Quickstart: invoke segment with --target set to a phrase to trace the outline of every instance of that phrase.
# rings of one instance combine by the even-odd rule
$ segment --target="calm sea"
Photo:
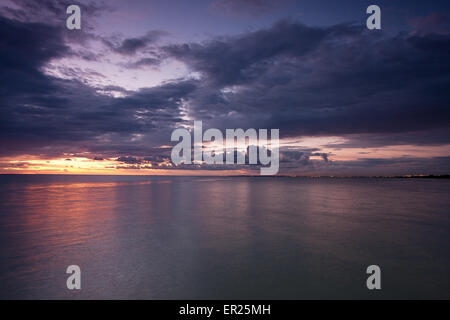
[[[273,299],[334,298],[450,298],[450,181],[427,179],[329,179],[242,177],[173,177],[2,175],[0,179],[0,298],[53,299]],[[366,287],[366,267],[373,264],[381,267],[381,291],[369,291]],[[68,290],[66,286],[66,267],[77,264],[81,269],[81,290]]]

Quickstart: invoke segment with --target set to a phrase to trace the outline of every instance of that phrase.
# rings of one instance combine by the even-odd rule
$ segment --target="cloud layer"
[[[369,31],[360,26],[345,24],[326,27],[311,27],[294,20],[283,20],[268,28],[232,36],[215,37],[203,42],[159,44],[159,39],[168,33],[152,30],[135,37],[114,39],[87,32],[76,42],[83,50],[75,50],[66,30],[52,23],[53,1],[45,1],[39,15],[27,16],[24,11],[2,8],[0,19],[0,125],[1,157],[16,157],[26,155],[41,157],[87,156],[92,159],[113,158],[124,165],[142,165],[168,163],[170,134],[175,127],[189,125],[192,119],[202,120],[206,128],[280,128],[281,138],[341,136],[347,141],[333,147],[382,147],[396,145],[444,145],[450,143],[450,94],[448,88],[450,81],[450,34],[439,16],[413,20],[412,25],[425,25],[428,31],[392,34]],[[187,76],[135,91],[109,87],[94,87],[82,79],[57,77],[45,71],[47,64],[65,58],[92,59],[107,64],[87,42],[98,41],[103,44],[103,55],[114,54],[125,57],[127,67],[158,66],[165,61],[178,61],[184,64],[195,77]],[[292,169],[319,166],[352,165],[329,161],[329,154],[319,149],[291,148],[282,149],[282,167]],[[440,165],[446,171],[449,159],[439,157]],[[406,165],[405,158],[389,160],[396,165]],[[100,9],[93,4],[89,9],[94,17]],[[371,166],[370,159],[352,164]],[[21,6],[32,6],[31,1],[20,1]],[[121,92],[119,96],[104,94],[110,91]],[[427,167],[425,159],[419,159],[423,167]],[[46,16],[49,22],[36,18]]]

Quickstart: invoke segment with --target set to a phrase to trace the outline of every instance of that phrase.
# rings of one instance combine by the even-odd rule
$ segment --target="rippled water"
[[[450,181],[421,179],[309,179],[246,177],[168,177],[78,176],[14,176],[2,175],[0,181],[0,298],[77,299],[85,298],[194,299],[402,298],[450,298]],[[369,292],[366,287],[366,267],[372,264],[380,265],[382,273],[382,290]],[[81,266],[82,290],[69,291],[66,287],[66,267],[74,264]]]

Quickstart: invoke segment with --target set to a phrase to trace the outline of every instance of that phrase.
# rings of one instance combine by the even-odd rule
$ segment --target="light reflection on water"
[[[450,298],[450,181],[416,179],[335,179],[159,177],[51,176],[0,176],[0,264],[1,298],[61,298],[218,299],[345,298]],[[379,264],[382,270],[382,290],[378,292],[367,291],[365,268],[371,264]],[[66,290],[66,266],[78,264],[82,271],[82,291]]]

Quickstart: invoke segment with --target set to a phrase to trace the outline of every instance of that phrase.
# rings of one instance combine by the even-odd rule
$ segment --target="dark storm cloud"
[[[44,94],[48,94],[56,89],[49,79],[40,71],[40,67],[47,63],[50,59],[62,57],[68,53],[69,49],[61,40],[61,34],[58,28],[47,25],[36,23],[24,23],[10,20],[0,17],[0,42],[1,48],[0,57],[1,72],[0,76],[2,95],[2,99],[22,96],[22,93],[36,94],[40,93]],[[45,99],[42,95],[40,99]]]
[[[131,38],[127,38],[120,41],[113,39],[109,40],[104,38],[104,43],[111,49],[115,52],[124,55],[132,55],[136,54],[140,50],[142,50],[148,47],[149,45],[154,44],[163,36],[167,34],[166,32],[158,30],[153,30],[144,35],[145,36]]]
[[[161,144],[166,143],[174,126],[181,122],[181,100],[189,94],[195,86],[195,80],[171,82],[130,93],[125,97],[116,98],[98,93],[96,89],[88,86],[77,80],[65,80],[52,77],[43,73],[43,68],[50,60],[70,55],[70,50],[64,43],[64,36],[60,28],[40,23],[27,23],[0,17],[0,83],[1,97],[0,138],[3,147],[0,152],[2,156],[11,156],[23,154],[32,154],[38,156],[59,156],[65,153],[82,155],[86,152],[92,152],[101,157],[127,153],[138,155],[146,155],[147,151]],[[120,88],[110,88],[104,90],[120,91]],[[66,72],[72,72],[69,67]]]
[[[447,133],[450,120],[450,94],[447,88],[450,81],[450,36],[439,34],[415,35],[401,34],[393,36],[351,25],[342,25],[320,28],[311,28],[295,22],[283,21],[269,29],[248,33],[238,37],[219,38],[200,44],[186,44],[167,47],[166,51],[174,57],[185,62],[194,71],[200,72],[203,77],[203,86],[198,89],[190,115],[209,122],[211,127],[245,127],[280,128],[281,136],[399,133],[442,129]]]
[[[124,156],[119,157],[115,160],[122,165],[115,167],[119,169],[123,168],[144,169],[174,169],[171,164],[170,155],[171,151],[170,149],[156,148],[147,151],[147,155],[142,157]]]
[[[7,19],[26,24],[34,23],[54,28],[57,33],[57,40],[62,43],[79,44],[84,48],[72,49],[65,54],[68,56],[77,57],[89,61],[99,61],[104,54],[93,52],[89,46],[91,41],[103,41],[103,37],[95,34],[96,19],[106,12],[110,12],[113,10],[105,1],[91,1],[49,0],[38,1],[34,0],[15,0],[13,1],[7,1],[0,5],[0,16]],[[65,12],[70,5],[77,5],[81,8],[82,24],[81,30],[72,31],[66,28],[66,20],[69,15]]]
[[[304,148],[298,147],[296,148],[291,147],[287,148],[280,148],[280,171],[282,174],[287,173],[291,170],[300,168],[304,169],[319,168],[324,168],[328,167],[328,154],[326,153],[316,152],[320,149],[314,148]],[[320,160],[311,157],[320,157]]]
[[[127,157],[120,157],[115,161],[121,162],[127,164],[140,164],[144,161],[134,157],[129,156]]]
[[[311,153],[306,152],[302,151],[294,151],[290,150],[292,151],[285,151],[281,153],[280,162],[282,164],[284,163],[295,164],[294,168],[298,166],[298,164],[304,165],[308,165],[310,161],[310,159]]]
[[[154,57],[148,57],[140,59],[134,62],[129,63],[128,62],[127,67],[139,69],[139,68],[147,66],[154,67],[158,67],[162,62],[162,58],[157,56],[152,56]]]
[[[280,22],[268,30],[257,31],[238,37],[226,37],[214,39],[202,44],[194,43],[168,46],[164,49],[174,57],[186,62],[192,69],[203,74],[218,87],[243,84],[251,82],[261,77],[278,57],[286,55],[299,57],[315,48],[326,35],[328,31],[317,28],[310,28],[300,24],[294,24],[287,22]]]

